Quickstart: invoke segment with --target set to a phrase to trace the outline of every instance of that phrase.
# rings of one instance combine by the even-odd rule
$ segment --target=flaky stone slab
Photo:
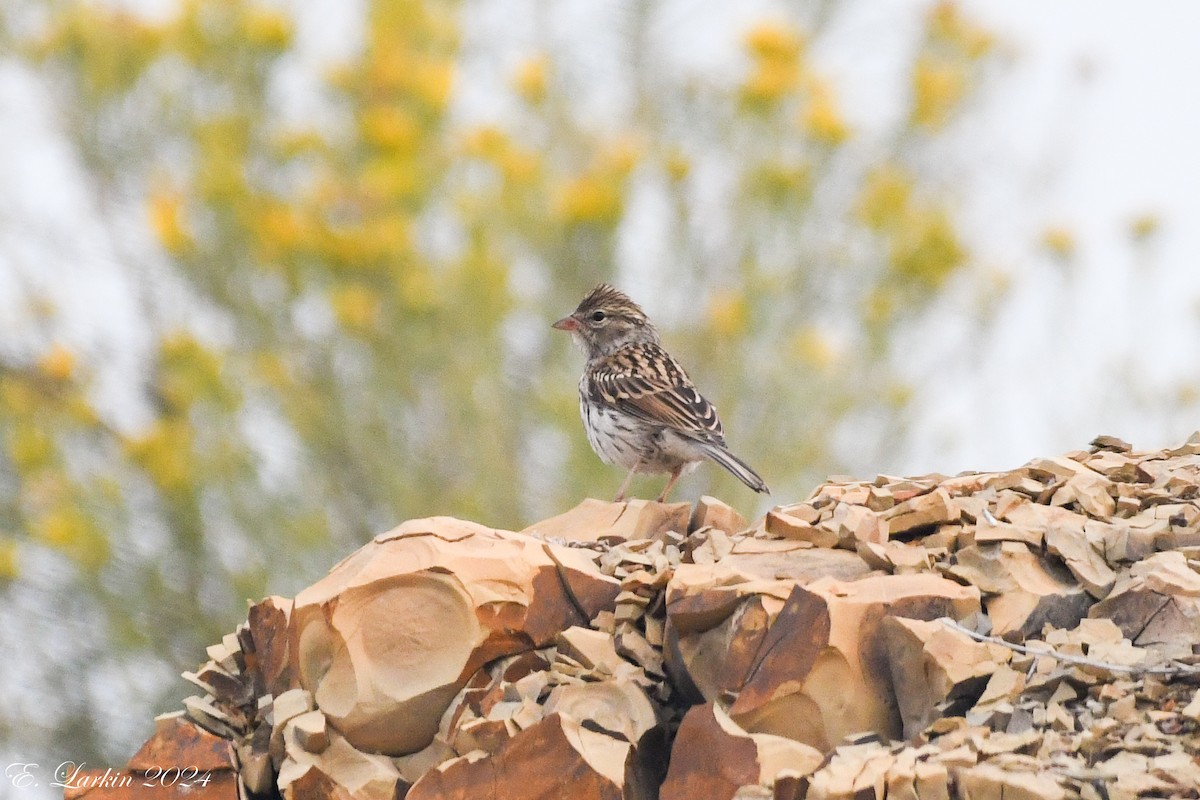
[[[770,786],[781,772],[797,776],[809,775],[822,763],[823,755],[814,748],[792,740],[768,734],[751,734],[740,728],[718,704],[708,703],[690,709],[684,718],[674,742],[669,770],[660,792],[660,800],[727,800],[734,797],[741,786]]]
[[[692,509],[689,503],[660,503],[638,499],[621,502],[607,502],[589,497],[567,512],[529,526],[522,533],[552,539],[571,541],[596,541],[603,537],[613,537],[624,540],[655,538],[671,530],[684,535],[688,532]]]
[[[546,645],[561,631],[573,625],[586,625],[601,609],[612,609],[620,584],[603,574],[583,552],[521,535],[447,518],[413,520],[381,536],[337,565],[327,577],[297,595],[289,621],[289,652],[299,684],[312,693],[318,708],[350,743],[364,751],[400,756],[427,747],[449,702],[477,668],[497,657]]]
[[[779,734],[825,751],[850,732],[875,731],[895,739],[901,732],[901,719],[892,691],[888,662],[879,626],[884,617],[891,615],[927,620],[942,617],[960,619],[981,609],[979,591],[931,574],[874,576],[846,584],[826,578],[794,589],[767,632],[747,681],[730,710],[731,717],[749,732]]]

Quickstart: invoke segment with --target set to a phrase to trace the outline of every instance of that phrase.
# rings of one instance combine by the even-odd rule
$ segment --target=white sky
[[[1016,60],[991,93],[973,131],[981,139],[974,155],[980,165],[965,210],[979,253],[1018,277],[1012,297],[1001,305],[1003,320],[979,353],[981,374],[950,374],[931,389],[922,427],[924,444],[903,465],[910,472],[1011,467],[1033,457],[1083,446],[1099,432],[1122,436],[1139,447],[1159,447],[1179,442],[1200,426],[1195,403],[1183,413],[1168,413],[1177,384],[1198,380],[1195,349],[1200,291],[1200,230],[1194,222],[1200,212],[1200,110],[1195,79],[1200,73],[1200,50],[1195,43],[1196,6],[1167,2],[1140,4],[1090,0],[970,2],[965,7],[1012,48]],[[1078,257],[1065,272],[1035,249],[1047,226],[1062,226],[1075,233]],[[1148,250],[1138,251],[1130,245],[1129,222],[1145,212],[1161,218],[1161,232]],[[1113,385],[1123,372],[1134,381],[1138,404]]]

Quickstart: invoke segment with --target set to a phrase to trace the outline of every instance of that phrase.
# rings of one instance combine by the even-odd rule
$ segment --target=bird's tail
[[[706,444],[704,448],[707,456],[712,460],[723,467],[750,488],[756,492],[769,494],[769,489],[763,480],[751,467],[728,450],[718,444]]]

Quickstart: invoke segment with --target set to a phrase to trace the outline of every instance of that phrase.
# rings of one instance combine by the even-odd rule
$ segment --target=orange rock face
[[[312,692],[316,705],[350,744],[363,750],[399,756],[418,751],[429,744],[450,701],[480,667],[498,657],[542,646],[571,624],[584,624],[613,602],[619,590],[617,582],[601,574],[583,553],[522,535],[443,518],[411,521],[383,535],[342,562],[324,579],[297,595],[291,613],[289,635],[292,665],[300,686]]]

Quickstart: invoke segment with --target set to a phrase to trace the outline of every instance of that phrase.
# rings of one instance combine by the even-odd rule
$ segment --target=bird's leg
[[[666,485],[657,499],[657,502],[664,503],[669,492],[673,487],[682,473],[683,464],[671,471],[671,475]]]
[[[618,492],[613,502],[620,502],[624,501],[625,495],[634,476],[641,466],[641,460],[639,459],[627,475],[620,487]]]

